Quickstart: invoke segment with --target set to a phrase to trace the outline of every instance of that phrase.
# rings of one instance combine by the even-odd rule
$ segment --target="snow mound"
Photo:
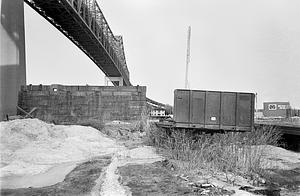
[[[265,145],[264,148],[263,167],[267,169],[275,169],[290,170],[296,168],[294,167],[299,167],[300,161],[300,153],[287,150],[280,147],[271,146],[269,145]]]
[[[78,126],[67,126],[48,124],[37,119],[21,119],[7,122],[0,122],[0,131],[1,141],[0,145],[1,157],[0,177],[4,177],[12,175],[34,175],[46,171],[55,164],[80,161],[88,159],[94,156],[99,156],[113,153],[124,148],[114,141],[95,129],[90,127]]]

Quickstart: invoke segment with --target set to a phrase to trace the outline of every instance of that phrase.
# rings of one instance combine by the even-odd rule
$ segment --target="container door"
[[[189,101],[189,97],[190,91],[186,90],[175,90],[174,95],[174,109],[175,113],[174,114],[174,118],[176,122],[187,123],[189,122],[189,107],[190,109]]]
[[[220,121],[220,104],[221,106],[220,99],[220,92],[206,92],[206,111],[205,124],[208,125],[219,125]]]
[[[240,126],[251,127],[253,122],[252,123],[253,119],[252,115],[253,111],[254,103],[253,104],[252,94],[240,93],[238,93],[238,102],[237,115],[238,120],[237,125]]]
[[[235,126],[236,122],[236,93],[227,92],[223,92],[221,98],[222,105],[221,114],[221,124],[224,126]]]
[[[190,115],[191,119],[191,123],[198,124],[204,124],[205,114],[205,91],[191,91],[190,98],[190,110],[191,114]]]

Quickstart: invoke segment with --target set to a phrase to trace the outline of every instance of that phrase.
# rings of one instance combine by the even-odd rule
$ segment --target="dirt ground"
[[[216,187],[212,187],[204,188],[193,186],[183,179],[177,176],[172,171],[170,167],[165,161],[157,162],[156,163],[140,165],[132,165],[132,164],[119,168],[119,173],[121,177],[121,184],[130,188],[133,196],[146,195],[154,196],[159,195],[221,195],[231,195],[235,192],[231,191],[228,191],[224,189]]]
[[[34,196],[51,195],[69,196],[74,195],[89,195],[96,183],[96,181],[99,177],[104,168],[108,166],[111,161],[111,157],[107,156],[97,157],[87,162],[85,162],[79,165],[67,175],[63,181],[51,186],[44,187],[40,188],[30,188],[8,189],[1,189],[1,196],[16,196],[20,195],[21,196],[26,195],[24,196],[29,196],[36,195]]]
[[[101,131],[104,133],[117,142],[107,146],[113,149],[111,154],[97,157],[93,156],[87,161],[78,164],[64,179],[64,180],[53,185],[39,188],[33,188],[1,189],[1,195],[59,195],[63,196],[68,195],[89,195],[96,196],[100,195],[104,196],[117,195],[174,195],[200,195],[217,196],[222,195],[245,196],[249,195],[292,196],[300,195],[300,154],[290,152],[280,148],[270,150],[271,154],[269,158],[274,161],[275,168],[269,168],[265,170],[269,172],[269,176],[264,184],[256,187],[244,178],[237,178],[234,185],[227,181],[225,175],[221,174],[210,178],[204,182],[203,178],[205,171],[201,174],[197,173],[193,174],[178,170],[171,160],[168,160],[156,153],[154,149],[148,146],[144,146],[143,139],[144,133],[136,130],[133,125],[127,124],[109,124]],[[101,148],[107,148],[104,144],[106,140],[102,141],[103,147],[99,144],[93,149],[102,152]],[[89,141],[96,137],[86,139]]]
[[[195,186],[185,179],[177,175],[176,171],[173,171],[172,166],[166,161],[160,161],[149,164],[129,164],[118,168],[119,180],[122,185],[128,187],[133,196],[146,195],[217,195],[231,195],[235,194],[235,191],[225,189],[221,187],[210,187],[204,188]],[[85,195],[90,195],[92,189],[95,185],[96,181],[104,170],[111,162],[111,157],[107,156],[103,157],[98,157],[79,165],[71,172],[67,175],[63,182],[58,183],[54,185],[40,188],[1,189],[1,195],[5,196],[16,195]],[[292,171],[272,170],[273,174],[269,179],[273,186],[281,187],[280,195],[298,196],[300,192],[298,188],[300,185],[300,181],[299,168]],[[262,190],[259,191],[257,190],[247,190],[257,195],[278,195],[278,193]]]
[[[163,161],[150,164],[137,165],[130,164],[119,168],[120,180],[122,185],[129,187],[133,196],[146,195],[217,195],[248,195],[244,192],[246,191],[250,194],[257,195],[280,196],[296,196],[300,195],[300,168],[296,168],[288,171],[284,170],[274,170],[270,171],[270,177],[264,186],[257,187],[249,185],[240,185],[244,183],[239,182],[238,181],[234,188],[229,185],[221,185],[215,181],[216,179],[209,180],[212,185],[218,185],[204,188],[200,186],[197,186],[197,176],[188,176],[189,180],[179,176],[170,166],[167,161]],[[233,190],[238,189],[240,190]]]
[[[293,169],[287,170],[283,170],[275,169],[269,170],[269,177],[267,180],[269,186],[272,187],[277,187],[281,189],[280,194],[280,195],[291,196],[299,196],[300,194],[300,164],[299,167]]]

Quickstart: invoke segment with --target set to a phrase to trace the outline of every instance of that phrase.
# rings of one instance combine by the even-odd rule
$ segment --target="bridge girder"
[[[122,37],[118,36],[114,36],[99,6],[95,0],[24,0],[26,3],[52,24],[88,56],[108,77],[122,77],[124,81],[123,82],[125,86],[131,86],[129,78],[129,72],[126,63]]]

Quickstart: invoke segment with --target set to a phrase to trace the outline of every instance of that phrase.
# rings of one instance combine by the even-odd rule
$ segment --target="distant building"
[[[289,113],[289,112],[291,109],[290,103],[288,102],[264,102],[263,105],[264,106],[263,111],[263,115],[264,117],[277,118],[286,118],[290,116]]]
[[[153,110],[150,112],[150,116],[157,117],[167,116],[166,115],[166,111],[164,110]]]
[[[257,119],[265,117],[263,115],[263,109],[257,109],[255,112],[255,118]]]

